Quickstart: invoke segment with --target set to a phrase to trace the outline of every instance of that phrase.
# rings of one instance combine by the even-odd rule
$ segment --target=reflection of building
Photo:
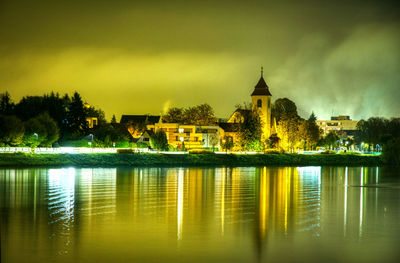
[[[353,120],[351,120],[349,116],[339,116],[335,117],[331,117],[331,120],[317,120],[316,122],[318,126],[322,129],[323,133],[323,135],[327,135],[330,131],[335,131],[339,136],[344,137],[353,137],[356,130],[356,126],[358,122],[359,121]]]

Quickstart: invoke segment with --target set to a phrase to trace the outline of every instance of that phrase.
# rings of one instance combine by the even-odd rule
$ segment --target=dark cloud
[[[7,90],[17,99],[26,94],[40,94],[54,90],[60,92],[80,91],[89,102],[103,108],[109,117],[114,113],[159,113],[166,103],[181,106],[209,102],[220,116],[229,115],[234,105],[247,99],[259,75],[259,68],[262,64],[274,98],[289,97],[297,103],[303,115],[308,115],[313,109],[318,116],[326,118],[332,114],[348,114],[356,118],[363,118],[374,115],[382,115],[388,117],[400,115],[398,104],[400,77],[399,8],[394,1],[162,1],[37,1],[0,1],[0,90]]]

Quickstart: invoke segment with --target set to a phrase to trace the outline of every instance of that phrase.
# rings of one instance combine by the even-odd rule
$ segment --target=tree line
[[[372,117],[367,120],[360,120],[357,124],[357,130],[355,134],[355,139],[356,143],[361,144],[363,148],[367,149],[369,151],[375,151],[382,148],[382,156],[383,160],[387,163],[396,164],[400,164],[400,118],[396,118],[388,119],[380,117]]]
[[[61,96],[57,93],[52,92],[41,96],[29,96],[23,97],[19,102],[14,103],[9,93],[0,94],[0,146],[8,146],[49,147],[53,145],[62,145],[68,142],[86,141],[89,133],[94,146],[110,146],[112,141],[127,142],[128,138],[124,130],[106,122],[105,115],[101,109],[97,109],[84,103],[80,94],[76,91],[71,97],[67,94]],[[97,125],[90,130],[87,121],[87,117],[93,117],[97,118]]]

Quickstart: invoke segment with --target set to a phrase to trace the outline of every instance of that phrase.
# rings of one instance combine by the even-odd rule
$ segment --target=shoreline
[[[187,154],[183,155],[152,153],[118,154],[110,153],[76,154],[38,154],[16,153],[0,153],[0,167],[61,167],[65,166],[82,167],[155,167],[192,166],[229,166],[233,167],[256,166],[383,166],[380,156],[373,156],[346,154],[317,154],[313,155],[297,154],[258,154],[252,155],[240,154],[228,154],[224,155],[212,154]]]

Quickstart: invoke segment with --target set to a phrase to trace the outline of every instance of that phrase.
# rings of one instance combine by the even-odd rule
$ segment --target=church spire
[[[263,77],[263,67],[261,67],[261,76],[257,84],[256,85],[254,90],[251,96],[260,95],[264,95],[271,96],[271,94],[269,90],[269,88],[265,81]]]

